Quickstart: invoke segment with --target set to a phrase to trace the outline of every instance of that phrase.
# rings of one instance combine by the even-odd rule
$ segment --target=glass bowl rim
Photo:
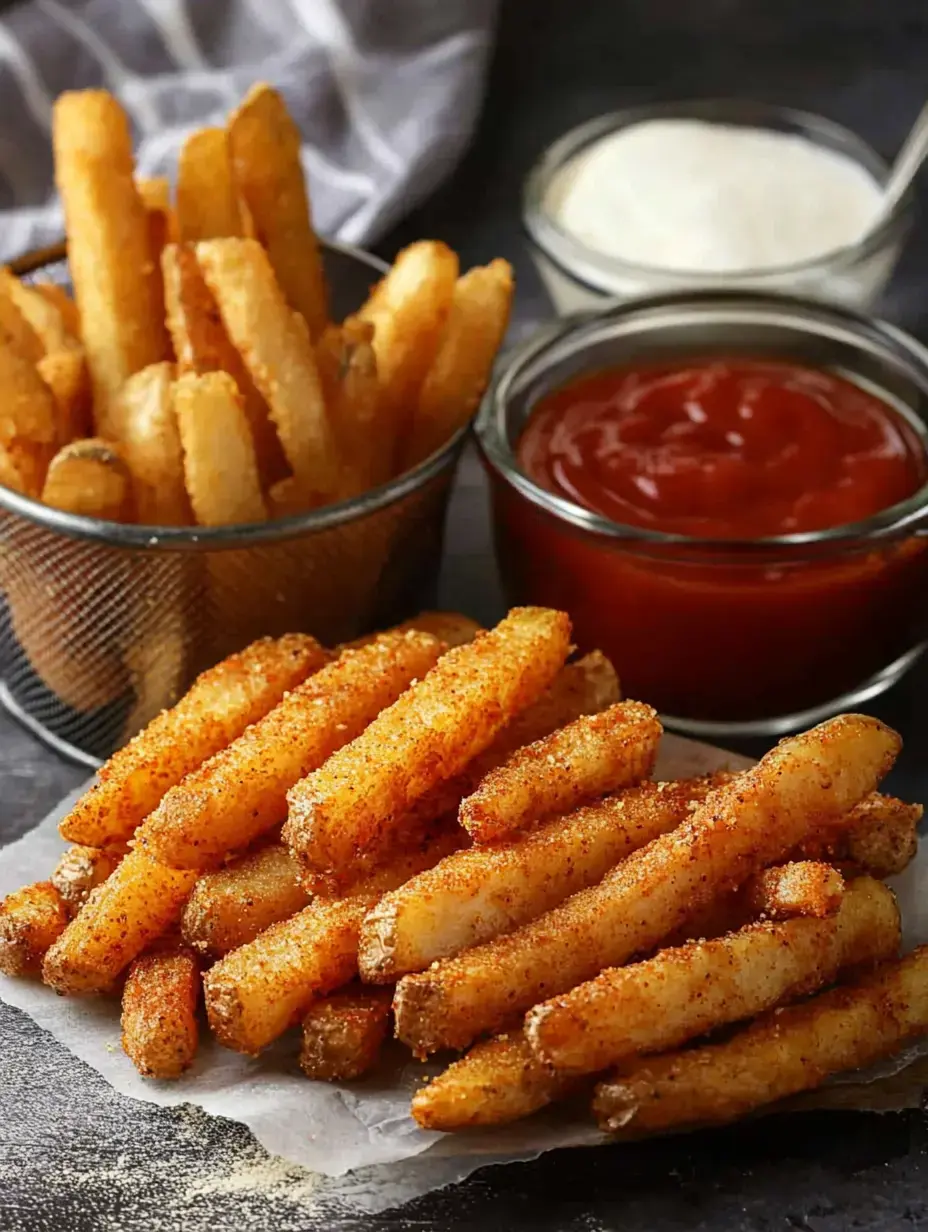
[[[573,527],[601,539],[644,549],[680,549],[731,556],[747,556],[777,550],[799,549],[826,550],[830,548],[853,550],[900,537],[928,534],[928,426],[914,412],[898,409],[920,443],[926,463],[926,479],[911,496],[864,519],[816,531],[738,539],[703,537],[655,530],[616,522],[552,492],[531,479],[519,464],[506,427],[508,405],[514,383],[549,348],[571,334],[638,312],[687,304],[751,303],[759,307],[811,308],[848,326],[869,326],[905,352],[922,371],[928,399],[928,349],[900,329],[878,318],[870,318],[847,308],[825,305],[778,293],[731,290],[680,291],[638,298],[606,309],[575,314],[544,327],[507,353],[506,363],[495,373],[473,425],[479,452],[490,469],[530,503]]]
[[[867,170],[886,178],[891,165],[861,136],[843,124],[816,113],[783,105],[722,97],[710,99],[692,99],[637,105],[604,113],[573,127],[548,146],[531,167],[525,179],[522,197],[522,223],[543,254],[571,277],[601,294],[611,294],[607,286],[591,283],[577,271],[595,269],[621,277],[649,279],[657,283],[676,280],[719,288],[828,270],[841,271],[872,255],[892,241],[892,232],[912,213],[916,197],[911,186],[884,217],[882,222],[854,244],[836,248],[798,262],[728,271],[703,271],[635,262],[598,251],[561,226],[546,209],[545,198],[556,174],[595,140],[619,129],[655,119],[703,119],[716,123],[754,122],[756,127],[768,127],[775,121],[801,129],[819,147],[826,144],[816,139],[817,134],[832,133],[848,157]]]

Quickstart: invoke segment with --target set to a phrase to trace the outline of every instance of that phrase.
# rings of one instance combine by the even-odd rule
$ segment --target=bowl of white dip
[[[530,172],[524,190],[523,217],[536,263],[558,313],[569,314],[644,295],[699,288],[779,291],[860,308],[872,305],[889,280],[913,221],[915,199],[910,191],[883,217],[882,190],[890,165],[855,133],[823,117],[783,107],[733,100],[713,100],[645,106],[603,115],[572,130],[549,147]]]

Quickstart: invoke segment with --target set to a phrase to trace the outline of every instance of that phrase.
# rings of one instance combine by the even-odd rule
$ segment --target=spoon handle
[[[893,209],[908,188],[928,152],[928,102],[923,107],[894,163],[884,188],[883,215]]]

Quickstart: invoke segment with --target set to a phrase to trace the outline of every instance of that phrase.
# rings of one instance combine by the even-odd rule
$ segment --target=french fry
[[[302,1022],[303,1041],[299,1064],[308,1078],[320,1081],[345,1081],[357,1079],[375,1067],[389,1030],[392,990],[353,987],[315,1001],[309,1008]]]
[[[99,848],[82,845],[73,845],[61,856],[50,881],[59,893],[70,915],[75,914],[86,900],[90,892],[107,879],[124,857],[126,849],[114,848]]]
[[[0,902],[0,972],[13,977],[39,974],[46,953],[64,931],[68,922],[68,914],[64,902],[52,882],[38,882],[13,892]]]
[[[344,462],[346,496],[360,493],[377,486],[392,476],[392,457],[381,448],[379,415],[381,391],[373,345],[373,325],[350,317],[342,326],[328,326],[316,344],[315,353],[325,401]]]
[[[829,864],[813,861],[794,861],[756,873],[745,885],[740,894],[746,913],[773,919],[787,919],[797,916],[824,918],[832,916],[841,909],[845,892],[844,880],[840,872]]]
[[[472,643],[451,649],[427,675],[373,721],[363,733],[331,757],[324,766],[290,789],[285,839],[313,868],[338,872],[350,867],[355,854],[378,848],[400,824],[406,811],[432,787],[456,774],[488,746],[513,715],[533,702],[551,683],[569,651],[570,624],[566,614],[538,608],[518,608],[489,633],[480,634]]]
[[[269,416],[267,404],[257,390],[239,354],[228,337],[214,298],[205,282],[194,252],[189,245],[171,244],[164,249],[161,260],[164,282],[167,320],[180,374],[192,373],[198,375],[223,370],[234,380],[242,397],[252,436],[262,481],[269,483],[285,473],[286,467],[283,451]]]
[[[139,177],[135,180],[137,191],[147,211],[158,211],[167,215],[171,209],[171,191],[170,182],[167,177]]]
[[[182,242],[191,242],[225,236],[240,236],[244,234],[237,193],[233,182],[227,133],[223,128],[207,127],[194,132],[186,140],[180,150],[177,173],[177,211],[180,238]]]
[[[914,857],[918,846],[918,825],[923,815],[923,806],[875,793],[856,806],[846,824],[837,834],[827,833],[812,836],[802,847],[802,852],[812,858],[825,858],[852,865],[877,877],[893,876],[903,871]]]
[[[45,349],[40,338],[26,318],[10,293],[11,284],[16,281],[4,267],[3,272],[7,277],[0,281],[0,336],[19,358],[31,364],[36,364],[43,354]]]
[[[455,286],[450,311],[437,353],[424,381],[416,403],[409,436],[404,447],[404,467],[408,469],[418,464],[447,442],[472,416],[478,407],[490,377],[493,363],[507,329],[513,290],[512,268],[507,261],[498,258],[485,267],[476,267],[459,278]]]
[[[593,1074],[633,1054],[664,1052],[718,1027],[755,1016],[783,1002],[796,1000],[832,982],[842,969],[885,960],[897,954],[900,940],[899,912],[891,891],[877,880],[865,876],[850,883],[837,915],[823,919],[804,917],[777,923],[757,923],[718,939],[665,950],[647,961],[604,971],[598,977],[530,1010],[525,1019],[525,1035],[539,1059],[563,1071]]]
[[[54,306],[60,314],[65,328],[72,337],[80,341],[81,337],[81,325],[80,314],[76,303],[65,287],[53,282],[43,281],[37,281],[30,284],[30,289]]]
[[[357,316],[375,326],[373,344],[381,390],[381,448],[391,451],[395,462],[400,462],[414,414],[419,391],[436,357],[451,307],[458,273],[457,255],[444,244],[436,241],[422,241],[409,246],[398,254],[390,270],[374,289]]]
[[[4,306],[0,306],[0,325],[12,333],[16,347],[24,357],[36,363],[46,354],[68,350],[80,350],[80,343],[68,325],[69,312],[42,292],[39,287],[24,284],[5,267],[0,267],[0,299]],[[15,306],[16,314],[7,315],[10,301]],[[18,335],[22,340],[19,345],[15,340]]]
[[[465,615],[455,612],[433,611],[424,611],[396,626],[390,632],[418,631],[428,633],[442,641],[449,648],[471,642],[482,629],[478,623]],[[339,650],[358,649],[374,642],[384,634],[375,632],[358,638],[341,646]]]
[[[232,378],[225,373],[213,372],[200,376],[186,374],[173,383],[171,397],[182,446],[185,484],[197,524],[207,526],[260,522],[267,518],[267,510],[262,493],[254,444],[241,396]]]
[[[346,652],[288,693],[274,709],[169,791],[136,833],[137,842],[158,860],[176,867],[207,869],[220,864],[228,851],[242,849],[286,817],[288,790],[359,733],[415,679],[425,674],[439,659],[445,646],[427,633],[388,634],[363,649]]]
[[[494,843],[512,836],[533,822],[566,812],[583,802],[625,788],[651,775],[663,729],[653,709],[639,702],[621,702],[595,715],[583,716],[558,731],[513,753],[502,765],[491,771],[461,804],[458,818],[476,843]]]
[[[126,746],[114,754],[98,772],[98,782],[78,802],[58,827],[63,837],[72,842],[99,847],[127,843],[142,820],[157,806],[165,792],[271,710],[289,691],[326,663],[328,654],[311,636],[295,634],[278,639],[262,639],[203,673],[174,707],[160,714]]]
[[[195,954],[184,946],[165,946],[134,960],[130,967],[123,990],[121,1020],[123,1049],[142,1076],[163,1079],[176,1079],[191,1066],[196,1054],[199,1032],[197,1012],[200,989],[199,965]]]
[[[681,823],[694,805],[717,784],[713,777],[670,783],[648,783],[564,817],[555,818],[530,833],[492,848],[464,848],[385,896],[364,920],[359,941],[359,966],[363,979],[373,982],[393,981],[408,973],[425,970],[431,963],[493,938],[551,909],[570,895],[596,881],[628,854]]]
[[[308,492],[327,499],[338,495],[342,485],[341,461],[324,401],[312,344],[283,299],[266,253],[255,240],[223,239],[202,242],[196,246],[197,259],[221,313],[223,324],[256,386],[265,399],[292,472]]]
[[[120,443],[133,480],[138,522],[152,526],[179,526],[192,524],[192,515],[184,480],[184,457],[172,400],[173,363],[163,362],[144,368],[130,377],[120,393],[118,407]]]
[[[41,495],[44,504],[76,515],[118,522],[135,521],[135,498],[132,476],[123,453],[119,446],[99,438],[87,438],[71,442],[58,451],[49,464]]]
[[[405,852],[354,887],[352,893],[342,899],[316,900],[292,918],[271,926],[250,943],[224,956],[204,976],[206,1008],[211,1028],[221,1045],[253,1056],[301,1019],[316,997],[323,996],[351,980],[357,973],[358,932],[365,915],[381,895],[446,855],[462,842],[460,828],[446,827],[420,845]]]
[[[318,506],[320,502],[313,494],[308,492],[297,478],[291,475],[272,484],[267,492],[267,502],[270,519],[280,519],[298,515]]]
[[[776,1100],[821,1085],[830,1074],[866,1067],[928,1031],[928,947],[921,947],[899,961],[889,962],[855,983],[826,992],[796,1006],[772,1010],[725,1042],[629,1062],[597,1087],[592,1109],[602,1129],[608,1132],[647,1132],[730,1121]]]
[[[223,868],[201,876],[186,903],[181,920],[181,933],[186,943],[202,954],[219,957],[253,940],[268,927],[297,913],[309,904],[309,896],[300,884],[298,865],[286,847],[273,841],[260,850],[232,861]]]
[[[53,114],[53,137],[56,177],[64,208],[68,237],[69,265],[81,318],[81,332],[94,389],[95,428],[100,435],[113,437],[114,402],[122,385],[133,372],[169,357],[159,273],[151,245],[147,214],[134,180],[131,138],[126,114],[113,96],[99,89],[63,93],[56,101]]]
[[[901,744],[899,737],[876,719],[846,714],[781,743],[751,768],[711,794],[681,826],[630,855],[596,885],[580,891],[535,921],[398,982],[395,1008],[397,1035],[420,1054],[446,1047],[464,1047],[482,1033],[501,1029],[512,1016],[653,948],[707,904],[746,881],[753,873],[785,856],[819,826],[839,826],[842,816],[873,789],[892,764]]]
[[[38,496],[37,492],[30,492],[27,488],[27,484],[25,478],[14,463],[12,456],[5,446],[0,441],[0,485],[16,492],[26,495]]]
[[[132,850],[123,860],[106,881],[93,890],[80,910],[46,954],[42,968],[43,981],[60,993],[81,994],[105,992],[111,988],[119,975],[142,950],[157,940],[178,921],[184,903],[197,877],[195,872],[174,870],[158,864],[140,850]]]
[[[280,95],[265,83],[255,84],[229,119],[227,127],[234,182],[247,207],[256,237],[267,250],[276,279],[291,307],[302,314],[313,338],[320,336],[327,322],[327,296],[320,252],[312,224],[308,194],[300,157],[301,136]]]
[[[39,375],[33,363],[21,357],[9,342],[4,330],[0,327],[0,446],[5,450],[7,465],[19,478],[19,490],[35,498],[40,494],[48,466],[59,443],[56,405],[52,394]]]
[[[537,1059],[521,1031],[517,1029],[474,1045],[464,1057],[455,1062],[414,1095],[411,1106],[412,1116],[422,1128],[445,1132],[505,1124],[523,1118],[552,1102],[568,1095],[578,1087],[578,1079],[573,1075],[559,1073]]]
[[[36,366],[37,372],[52,393],[56,408],[56,438],[65,445],[77,439],[89,437],[92,433],[92,390],[85,356],[82,347],[77,347],[48,352],[40,358]]]

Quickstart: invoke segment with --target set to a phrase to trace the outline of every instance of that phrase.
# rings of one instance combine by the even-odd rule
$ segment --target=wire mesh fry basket
[[[439,563],[448,495],[465,434],[463,430],[417,468],[356,499],[273,522],[220,528],[156,528],[105,522],[67,514],[0,487],[0,703],[57,749],[87,764],[96,764],[180,696],[200,671],[261,635],[305,630],[330,645],[402,619],[432,601]],[[324,256],[337,317],[356,309],[384,267],[372,257],[347,247],[328,246]],[[41,276],[67,280],[65,264],[40,268]]]

